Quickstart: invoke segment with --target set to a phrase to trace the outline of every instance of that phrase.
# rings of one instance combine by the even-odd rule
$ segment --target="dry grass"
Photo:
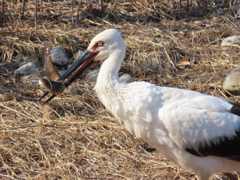
[[[1,37],[0,62],[8,61],[8,65],[0,68],[0,85],[8,92],[0,96],[0,178],[5,179],[154,179],[194,179],[194,175],[190,172],[180,168],[145,143],[132,136],[124,127],[117,124],[115,120],[104,108],[97,98],[91,86],[85,83],[83,79],[74,84],[79,86],[80,95],[71,95],[65,92],[64,96],[55,98],[50,104],[42,107],[35,101],[44,92],[32,84],[23,84],[22,77],[15,76],[13,72],[21,61],[34,61],[41,72],[41,63],[43,42],[49,42],[55,46],[59,45],[58,39],[70,39],[68,43],[62,44],[73,53],[78,49],[84,49],[94,35],[108,28],[117,28],[124,37],[127,47],[127,55],[120,71],[130,73],[137,81],[144,80],[158,85],[189,89],[223,98],[232,101],[239,102],[239,97],[228,97],[221,87],[224,77],[239,65],[239,47],[219,48],[221,38],[231,35],[240,35],[240,22],[233,16],[232,9],[227,9],[223,15],[217,15],[213,9],[209,10],[209,6],[202,9],[196,7],[195,17],[187,17],[183,9],[172,9],[173,4],[169,3],[163,6],[163,1],[154,4],[149,1],[140,1],[134,4],[130,1],[124,3],[120,1],[116,3],[105,3],[107,14],[105,18],[93,17],[91,13],[83,15],[85,19],[81,20],[79,24],[72,24],[70,3],[65,4],[60,11],[56,3],[43,2],[38,24],[38,30],[34,29],[33,4],[29,2],[24,21],[19,20],[17,11],[12,12],[11,17],[0,30]],[[71,39],[76,40],[77,44],[71,44]],[[9,12],[13,7],[7,4]],[[6,12],[6,16],[10,17],[10,13]],[[175,21],[174,17],[180,19]]]

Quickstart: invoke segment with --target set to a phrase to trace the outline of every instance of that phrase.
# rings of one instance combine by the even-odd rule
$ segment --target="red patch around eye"
[[[97,50],[95,49],[102,46],[105,44],[101,41],[99,41],[92,47],[93,51]]]

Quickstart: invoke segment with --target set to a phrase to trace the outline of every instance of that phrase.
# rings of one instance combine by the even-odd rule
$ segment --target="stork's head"
[[[107,59],[111,56],[124,56],[120,58],[117,59],[123,59],[125,55],[126,47],[125,48],[125,43],[119,32],[115,29],[108,29],[104,31],[95,36],[88,47],[84,52],[81,57],[78,58],[72,65],[62,76],[61,80],[66,78],[70,74],[78,68],[77,72],[69,79],[70,83],[76,79],[75,76],[78,77],[81,75],[82,71],[83,71],[88,68],[95,62],[103,61]],[[120,63],[118,62],[113,62],[116,63]]]
[[[120,59],[120,60],[124,58],[126,49],[124,41],[119,32],[115,29],[109,29],[100,33],[93,38],[90,44],[86,50],[84,52],[70,67],[57,81],[60,82],[64,81],[67,78],[77,69],[78,69],[63,85],[66,87],[82,74],[82,72],[88,68],[95,62],[103,61],[107,59],[114,59],[118,62],[111,62],[120,64],[122,63],[117,61]],[[111,56],[118,56],[118,58],[109,58]],[[43,95],[40,99],[44,97]]]
[[[60,80],[64,80],[66,78],[73,72],[77,69],[78,69],[76,73],[69,79],[70,83],[76,79],[78,77],[79,77],[83,70],[87,69],[89,67],[95,62],[106,60],[109,56],[114,55],[118,55],[118,57],[120,53],[124,58],[126,49],[124,41],[119,32],[115,29],[107,29],[94,37],[88,47],[84,52],[72,65],[60,78]]]
[[[95,57],[94,56],[94,61],[101,61],[106,59],[113,53],[120,50],[125,52],[126,50],[124,41],[119,32],[115,29],[108,29],[104,31],[95,36],[92,40],[87,49],[88,52],[90,53],[94,53]]]

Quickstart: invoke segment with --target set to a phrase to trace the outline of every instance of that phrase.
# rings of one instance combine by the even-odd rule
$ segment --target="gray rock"
[[[145,65],[145,67],[154,71],[156,71],[160,68],[160,64],[159,59],[160,61],[161,57],[157,55],[158,56],[154,55],[149,55],[145,60],[146,67]]]
[[[223,84],[223,88],[225,89],[234,95],[240,95],[240,66],[238,66],[235,70],[228,75],[227,76]]]
[[[7,62],[2,62],[1,64],[0,62],[0,67],[3,67],[7,65],[9,63]]]
[[[52,62],[59,65],[63,65],[64,64],[68,61],[69,61],[69,57],[67,49],[66,49],[62,46],[61,46],[51,49],[51,56]]]
[[[22,66],[28,63],[25,61],[24,62],[20,62],[19,65],[20,68]]]
[[[122,75],[118,78],[121,80],[121,81],[129,83],[134,81],[133,77],[130,75],[126,73]]]
[[[222,8],[220,7],[218,8],[216,9],[218,10],[216,10],[218,14],[222,14]]]
[[[85,81],[93,86],[96,84],[97,79],[99,71],[100,70],[94,70],[90,72],[89,72],[86,77],[86,80]],[[132,76],[126,73],[124,74],[122,73],[117,74],[119,75],[119,79],[124,82],[129,83],[129,82],[133,82],[135,80],[131,77]]]
[[[82,55],[84,51],[78,50],[74,55],[75,61],[77,59]]]
[[[66,72],[64,71],[58,71],[58,72],[60,75],[61,76]]]
[[[35,85],[39,84],[39,79],[37,80],[31,80],[30,83]]]
[[[237,11],[237,13],[240,9],[240,4],[236,4],[234,7],[235,11]]]
[[[21,78],[23,79],[21,79],[24,84],[30,84],[37,85],[39,82],[39,78],[37,76],[33,75],[28,75],[23,77]]]
[[[100,70],[95,70],[91,71],[87,74],[86,79],[85,81],[93,86],[96,84],[97,79],[99,71]]]
[[[235,46],[240,45],[240,36],[230,36],[225,38],[224,38],[221,43],[221,45],[222,47],[227,46]]]
[[[4,94],[5,92],[5,90],[4,89],[0,87],[0,94]]]
[[[14,73],[17,74],[29,75],[31,74],[37,76],[39,76],[39,74],[34,63],[33,62],[29,62],[25,64],[16,70],[15,71]]]

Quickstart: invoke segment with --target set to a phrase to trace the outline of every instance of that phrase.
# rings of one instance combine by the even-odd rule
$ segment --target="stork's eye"
[[[98,46],[102,46],[103,44],[104,43],[100,41],[97,43]]]
[[[94,51],[99,47],[103,46],[105,44],[101,41],[98,41],[92,48]]]

